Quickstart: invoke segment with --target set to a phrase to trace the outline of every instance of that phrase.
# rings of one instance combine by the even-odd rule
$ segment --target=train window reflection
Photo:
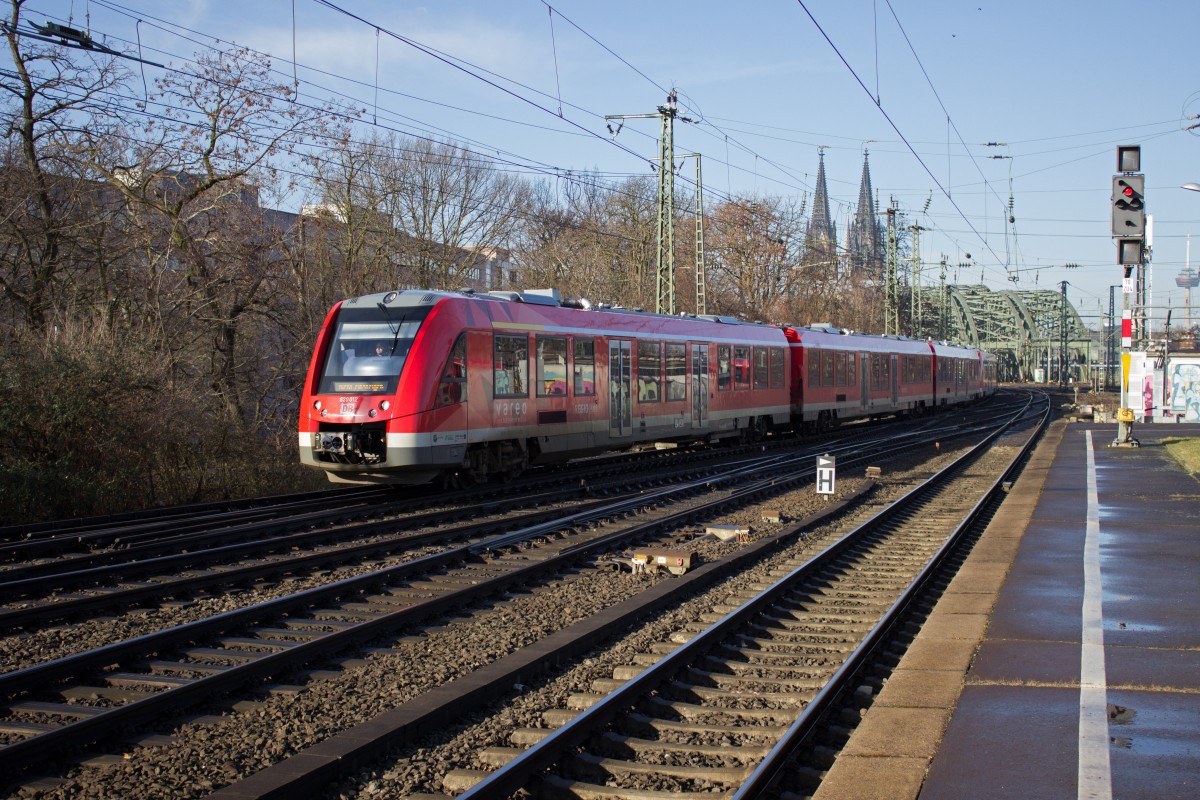
[[[443,371],[439,384],[436,399],[436,407],[457,404],[463,402],[467,399],[467,371],[466,348],[466,333],[459,335],[452,349]]]
[[[666,348],[666,381],[667,399],[676,401],[687,399],[687,370],[686,345],[667,343]]]
[[[528,397],[527,381],[528,377],[528,338],[524,336],[496,335],[494,339],[494,397]]]
[[[537,341],[537,393],[538,397],[553,396],[565,396],[567,392],[567,337],[552,337],[538,336]]]
[[[735,390],[749,390],[751,378],[750,373],[751,366],[750,357],[751,348],[747,346],[735,346],[733,349],[733,363],[734,385]]]
[[[783,348],[771,347],[769,356],[770,362],[770,388],[783,388],[785,379],[785,361]]]
[[[594,339],[587,339],[575,338],[574,343],[574,384],[573,389],[575,396],[588,396],[595,395],[595,364],[594,353],[595,343]]]
[[[764,347],[755,347],[753,351],[753,389],[765,389],[769,388],[769,349]]]
[[[719,345],[717,348],[717,383],[719,391],[725,391],[732,388],[732,371],[731,348],[729,345]]]
[[[648,342],[644,341],[637,344],[637,374],[638,396],[639,402],[659,402],[662,398],[660,389],[662,370],[662,346],[660,342]]]

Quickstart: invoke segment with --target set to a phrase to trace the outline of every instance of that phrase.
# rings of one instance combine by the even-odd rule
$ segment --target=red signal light
[[[1126,197],[1131,197],[1134,195],[1134,191],[1130,186],[1125,186],[1122,192]]]

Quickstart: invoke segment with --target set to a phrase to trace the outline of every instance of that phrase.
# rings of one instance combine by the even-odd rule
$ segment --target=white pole
[[[1192,326],[1191,308],[1190,281],[1192,274],[1190,264],[1190,230],[1187,235],[1186,246],[1185,276],[1189,279],[1185,289],[1186,323],[1188,332],[1190,333]]]

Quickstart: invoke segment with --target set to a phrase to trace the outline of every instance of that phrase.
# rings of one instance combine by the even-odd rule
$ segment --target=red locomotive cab
[[[416,414],[430,406],[430,390],[417,391],[424,368],[409,356],[420,349],[414,345],[434,305],[407,302],[399,292],[342,302],[331,311],[318,337],[302,402],[299,435],[301,462],[324,469],[333,481],[339,480],[339,472],[353,473],[358,483],[373,470],[388,467],[389,455],[403,442],[397,438],[394,421]]]

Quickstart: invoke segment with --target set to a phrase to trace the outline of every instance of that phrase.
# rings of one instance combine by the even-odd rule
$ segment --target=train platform
[[[1200,797],[1200,482],[1174,460],[1162,443],[1168,438],[1200,437],[1200,425],[1137,425],[1138,448],[1111,448],[1117,425],[1058,422],[1054,423],[911,647],[866,713],[815,796],[817,800],[922,800],[1190,798]]]

